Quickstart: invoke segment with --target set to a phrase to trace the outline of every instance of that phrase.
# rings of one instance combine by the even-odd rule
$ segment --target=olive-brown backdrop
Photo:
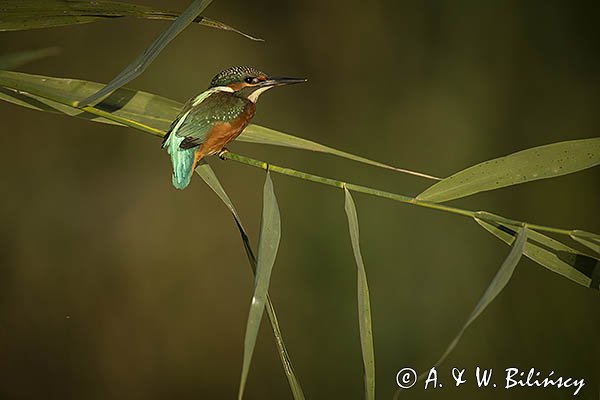
[[[172,188],[170,163],[158,139],[131,129],[97,124],[0,103],[0,174],[3,190],[0,202],[0,398],[9,399],[231,399],[236,395],[241,365],[243,338],[253,281],[235,225],[219,199],[197,178],[184,193]],[[598,5],[574,1],[267,1],[217,0],[204,14],[266,39],[265,43],[252,42],[230,33],[193,25],[183,32],[131,86],[182,101],[204,90],[214,74],[231,65],[250,64],[272,73],[309,77],[307,85],[274,90],[262,96],[254,122],[395,165],[444,176],[476,163],[533,146],[599,135],[600,118]],[[465,320],[510,249],[469,219],[356,194],[363,250],[372,298],[378,398],[389,399],[395,387],[395,373],[406,366],[421,370],[431,366]],[[277,175],[273,176],[282,216],[283,237],[270,288],[295,368],[309,399],[359,399],[363,392],[356,304],[356,274],[340,190]],[[439,372],[444,388],[435,391],[416,388],[404,394],[406,398],[570,399],[572,389],[477,389],[472,380],[475,367],[493,368],[498,375],[509,366],[586,379],[586,385],[577,398],[597,399],[600,369],[598,295],[523,258],[509,286],[471,328]],[[60,45],[61,55],[19,68],[27,72],[108,82],[169,25],[166,21],[116,19],[86,25],[0,34],[0,53]],[[458,206],[489,211],[542,224],[600,232],[598,168],[567,176],[485,193],[455,202]],[[303,170],[405,194],[417,194],[429,184],[424,180],[300,151],[238,143],[230,146],[233,151]],[[211,162],[256,241],[264,171],[216,158]],[[268,326],[263,324],[247,387],[247,399],[291,399]],[[453,388],[449,368],[466,367],[470,382]],[[153,0],[144,4],[181,11],[188,1]]]

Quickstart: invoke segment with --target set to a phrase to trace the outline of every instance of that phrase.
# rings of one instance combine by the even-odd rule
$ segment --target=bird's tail
[[[183,190],[188,186],[191,180],[193,173],[195,153],[195,148],[183,149],[179,147],[184,138],[173,134],[168,134],[163,143],[163,148],[166,148],[171,158],[173,168],[172,179],[173,186],[177,189]]]

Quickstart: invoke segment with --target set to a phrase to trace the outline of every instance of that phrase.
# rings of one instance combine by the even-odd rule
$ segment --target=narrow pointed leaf
[[[600,261],[597,259],[579,252],[567,246],[560,242],[533,230],[528,229],[528,240],[524,248],[524,255],[548,269],[573,281],[574,282],[586,287],[590,287],[598,290],[600,281]],[[505,242],[510,243],[515,235],[518,227],[507,224],[503,224],[495,220],[489,218],[490,214],[485,212],[478,212],[475,219],[481,226]],[[494,215],[495,219],[501,218]]]
[[[513,242],[511,250],[499,269],[492,281],[474,308],[466,322],[440,358],[434,365],[439,367],[457,345],[466,330],[485,309],[500,293],[508,283],[511,278],[516,267],[521,258],[527,238],[528,230],[525,228],[519,230]]]
[[[45,48],[25,51],[0,55],[0,70],[10,70],[21,66],[37,60],[57,55],[59,52],[59,47],[49,47]]]
[[[512,244],[512,248],[507,257],[504,261],[490,284],[472,311],[467,320],[451,343],[448,346],[442,355],[434,365],[436,368],[440,366],[457,345],[467,329],[498,295],[508,283],[512,276],[516,267],[522,256],[527,239],[528,229],[522,228],[514,239]],[[424,371],[418,376],[417,381],[421,381],[429,374],[429,369]],[[395,400],[399,398],[399,394],[403,389],[397,389],[393,398]]]
[[[579,230],[576,230],[571,233],[571,238],[587,247],[595,252],[595,253],[600,254],[600,236],[587,232]]]
[[[192,22],[196,22],[202,25],[213,28],[228,31],[233,32],[253,41],[260,42],[264,42],[264,39],[250,35],[239,30],[222,22],[210,19],[206,17],[198,17]]]
[[[365,398],[371,400],[375,400],[375,360],[374,353],[370,299],[366,273],[360,247],[358,219],[355,205],[352,197],[347,188],[344,188],[345,198],[345,211],[347,216],[349,229],[353,251],[357,267],[357,293],[358,305],[359,327],[364,374]]]
[[[433,180],[440,180],[442,179],[430,175],[395,167],[336,149],[314,142],[287,134],[271,129],[256,125],[249,125],[245,130],[243,136],[243,140],[248,142],[281,146],[324,153],[333,155],[369,165],[417,176]]]
[[[442,202],[467,196],[477,193],[536,180],[561,176],[596,166],[600,163],[600,137],[594,138],[561,142],[532,148],[478,164],[461,171],[433,185],[418,195],[417,199],[432,202]]]
[[[75,79],[55,78],[9,71],[0,71],[0,87],[7,88],[1,92],[0,98],[9,102],[40,110],[61,113],[98,122],[116,124],[108,118],[99,118],[73,106],[74,102],[92,94],[103,87],[101,83],[89,82]],[[176,117],[182,107],[181,103],[159,96],[144,92],[126,88],[120,88],[95,106],[98,109],[132,122],[142,124],[157,130],[157,135],[162,136]],[[31,100],[26,99],[31,96]]]
[[[241,228],[242,232],[246,232],[233,203],[221,184],[213,170],[208,163],[202,160],[197,167],[195,171],[203,180],[215,193],[221,200],[231,213],[235,221]],[[253,271],[255,270],[255,266],[251,264]]]
[[[18,93],[6,89],[0,95],[0,99],[23,106],[39,110],[66,114],[98,122],[114,124],[118,122],[90,114],[74,107],[77,102],[101,89],[103,85],[99,83],[74,79],[58,78],[5,71],[0,71],[0,86],[18,91]],[[95,106],[120,118],[124,118],[131,122],[140,123],[157,131],[153,134],[161,136],[168,130],[171,122],[175,119],[183,105],[182,103],[149,93],[126,88],[120,88]],[[394,167],[374,161],[271,129],[252,124],[244,130],[237,140],[245,142],[274,145],[324,153],[352,160],[358,162],[403,173],[407,173],[432,179],[439,179],[425,174],[417,173]],[[39,104],[40,98],[45,98],[46,108]]]
[[[159,36],[154,42],[127,67],[102,89],[81,101],[76,106],[84,106],[95,102],[131,81],[141,74],[153,61],[168,44],[172,40],[184,29],[197,18],[200,13],[213,1],[211,0],[194,0],[178,18],[164,31]]]
[[[255,346],[266,301],[269,283],[277,252],[281,235],[281,224],[279,210],[273,187],[269,172],[267,171],[265,183],[263,191],[263,206],[258,247],[257,266],[255,280],[255,287],[248,318],[244,343],[244,352],[243,363],[238,396],[239,400],[243,398],[244,391]]]
[[[147,6],[125,2],[98,0],[93,1],[85,0],[0,0],[0,31],[13,31],[64,26],[76,24],[83,24],[103,20],[125,17],[159,20],[175,20],[180,14],[172,11],[160,10]],[[246,34],[221,22],[212,20],[205,17],[196,17],[193,22],[209,27],[235,32],[249,39],[257,41],[263,40]]]
[[[256,267],[257,261],[252,250],[249,239],[237,212],[232,202],[219,181],[211,167],[206,163],[202,163],[196,168],[196,172],[221,200],[230,211],[238,228],[253,274],[256,274]],[[266,304],[267,315],[269,319],[280,358],[294,399],[297,400],[304,400],[304,395],[298,379],[295,374],[281,331],[274,307],[267,293]]]

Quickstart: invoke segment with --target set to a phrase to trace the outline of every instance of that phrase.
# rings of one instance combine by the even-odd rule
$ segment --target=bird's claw
[[[222,160],[226,160],[225,155],[228,151],[228,149],[224,148],[218,153],[218,157]]]

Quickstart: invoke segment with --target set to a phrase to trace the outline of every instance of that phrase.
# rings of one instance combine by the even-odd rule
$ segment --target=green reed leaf
[[[348,189],[344,187],[345,199],[345,210],[347,217],[352,247],[357,267],[357,293],[358,305],[359,327],[364,374],[365,398],[371,400],[375,400],[375,360],[374,353],[370,299],[366,273],[360,247],[358,219],[355,205],[352,197]]]
[[[74,107],[74,102],[92,94],[104,86],[98,83],[74,79],[55,78],[9,71],[0,71],[0,87],[4,87],[0,98],[6,101],[38,110],[65,114],[102,123],[119,124],[111,119],[101,118]],[[95,106],[97,108],[120,118],[146,125],[157,130],[156,135],[162,137],[172,121],[178,114],[182,107],[181,103],[148,93],[126,88],[120,88]]]
[[[151,45],[102,89],[84,99],[79,103],[74,105],[78,107],[87,105],[95,102],[131,81],[141,74],[153,61],[168,44],[184,29],[197,18],[200,13],[213,1],[211,0],[194,0],[178,18],[164,31],[159,36]]]
[[[77,101],[91,95],[102,88],[102,84],[83,80],[59,78],[5,71],[0,71],[0,87],[8,88],[0,92],[0,99],[22,106],[43,111],[65,114],[101,123],[118,124],[114,119],[102,118],[75,107]],[[155,131],[146,131],[162,137],[183,106],[182,103],[149,93],[126,88],[120,88],[94,106],[115,116],[150,127]],[[271,129],[251,124],[244,131],[236,140],[252,143],[274,145],[324,153],[352,160],[358,162],[403,173],[413,172],[394,167],[374,161]],[[440,179],[416,172],[412,174],[433,179]]]
[[[225,191],[212,169],[208,163],[202,163],[196,168],[196,172],[215,193],[222,201],[231,213],[238,228],[253,274],[256,274],[257,261],[250,244],[249,239],[233,203]],[[267,315],[269,319],[282,365],[292,393],[294,400],[304,400],[304,395],[299,381],[294,371],[289,354],[285,345],[283,337],[276,314],[274,306],[267,292],[266,304]]]
[[[560,242],[533,230],[529,229],[527,242],[524,248],[524,255],[548,269],[573,281],[583,286],[598,289],[600,282],[600,260],[581,253],[567,246]],[[478,212],[474,218],[481,226],[505,242],[510,244],[518,227],[508,224],[503,224],[497,220],[502,218],[486,212]]]
[[[467,196],[477,193],[536,180],[555,177],[572,173],[596,166],[600,163],[600,137],[594,138],[561,142],[532,148],[481,163],[461,171],[433,185],[417,196],[418,200],[434,202],[442,202]]]
[[[49,47],[40,49],[24,51],[0,55],[0,70],[11,70],[13,69],[37,60],[57,55],[60,51],[58,47]]]
[[[499,269],[492,281],[478,302],[465,323],[456,336],[446,349],[443,354],[435,364],[436,367],[442,363],[457,345],[466,330],[498,295],[505,288],[512,276],[516,267],[522,256],[527,238],[528,228],[521,228],[514,239],[511,250]]]
[[[258,247],[258,251],[254,293],[251,304],[248,318],[244,343],[244,352],[238,399],[242,400],[256,342],[265,305],[272,270],[275,260],[281,236],[281,224],[279,210],[272,183],[269,172],[267,171],[263,192],[263,206]]]
[[[0,31],[13,31],[64,26],[76,24],[84,24],[109,19],[124,17],[159,20],[174,20],[181,14],[171,11],[161,10],[142,5],[115,1],[96,0],[92,1],[86,0],[0,0],[0,10],[2,14],[0,18]],[[251,40],[262,41],[261,39],[251,36],[221,22],[212,20],[205,17],[196,17],[193,22],[209,27],[235,32]]]
[[[249,125],[244,132],[242,140],[253,143],[265,144],[281,146],[324,153],[348,159],[365,164],[425,178],[433,180],[440,180],[442,179],[430,175],[405,169],[395,167],[359,156],[329,147],[307,140],[264,127],[256,125]]]
[[[513,241],[511,250],[482,296],[469,316],[467,320],[440,358],[434,363],[434,367],[439,367],[458,344],[467,329],[495,299],[506,286],[511,278],[522,256],[527,238],[528,229],[522,227]],[[423,379],[429,374],[429,369],[418,375],[417,382]],[[395,399],[399,398],[399,394],[402,390],[398,388],[393,398]]]
[[[579,230],[575,230],[570,234],[571,238],[592,250],[596,253],[600,255],[600,236],[595,234]]]

